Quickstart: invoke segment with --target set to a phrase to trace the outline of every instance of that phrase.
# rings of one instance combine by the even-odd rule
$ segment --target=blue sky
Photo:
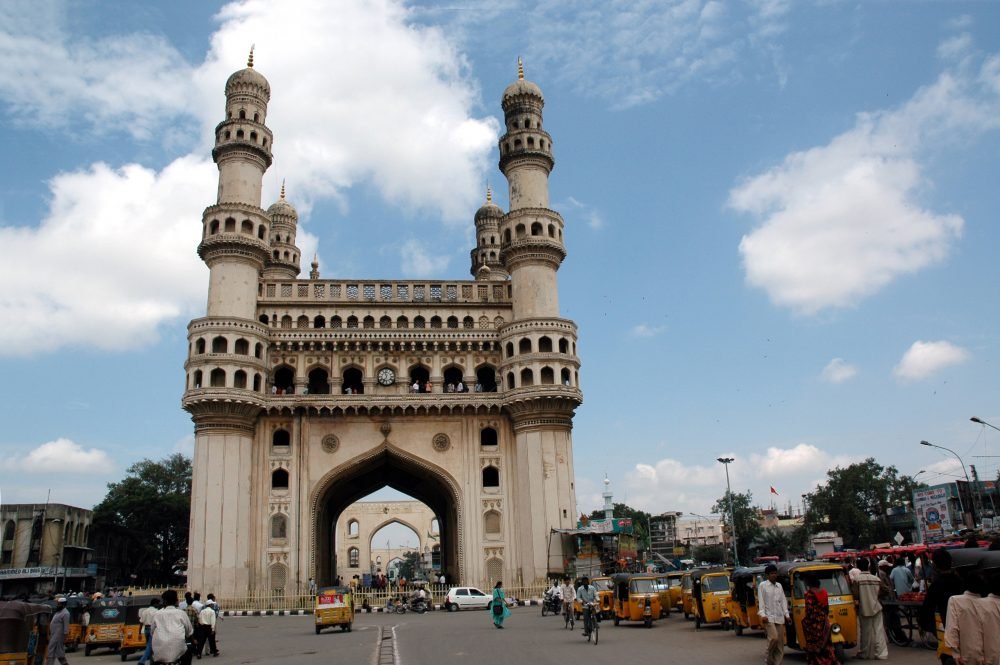
[[[1000,426],[1000,319],[997,308],[1000,189],[1000,4],[981,2],[691,1],[565,2],[106,2],[102,1],[0,3],[0,137],[6,158],[0,162],[0,395],[6,413],[0,439],[0,490],[4,503],[52,500],[90,506],[133,461],[191,449],[192,423],[180,408],[187,321],[204,313],[208,271],[196,256],[202,208],[214,202],[217,173],[210,157],[211,129],[223,117],[223,83],[256,43],[256,67],[271,82],[275,162],[265,178],[265,206],[276,198],[283,177],[299,213],[302,255],[318,253],[324,277],[466,279],[475,213],[489,181],[504,206],[507,187],[496,166],[502,89],[515,78],[517,55],[546,96],[545,123],[554,140],[556,165],[550,181],[552,205],[565,217],[568,258],[559,272],[561,313],[579,324],[584,400],[573,429],[579,509],[595,508],[606,472],[616,497],[648,510],[707,512],[726,484],[719,455],[730,455],[733,490],[751,490],[758,502],[794,503],[834,466],[869,456],[935,482],[960,472],[956,461],[917,444],[922,438],[954,449],[986,477],[997,474],[1000,433],[968,422],[973,414]]]

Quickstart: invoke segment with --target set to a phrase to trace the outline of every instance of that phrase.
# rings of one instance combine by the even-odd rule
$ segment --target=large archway
[[[441,559],[440,568],[445,576],[454,580],[464,579],[462,517],[463,508],[457,482],[443,470],[422,460],[409,455],[386,441],[381,446],[330,471],[317,486],[312,502],[314,544],[311,566],[318,584],[330,584],[336,576],[337,522],[344,510],[353,503],[384,487],[390,487],[423,503],[432,510],[439,525]]]

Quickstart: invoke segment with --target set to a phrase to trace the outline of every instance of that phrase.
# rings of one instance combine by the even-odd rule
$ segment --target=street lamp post
[[[732,494],[728,469],[728,464],[734,461],[734,458],[728,457],[721,457],[716,460],[723,464],[726,470],[727,485],[727,489],[729,501],[732,534],[734,562],[735,567],[739,567],[739,562],[737,544],[737,533],[735,519],[734,503]]]
[[[998,427],[977,417],[972,417],[969,419],[973,422],[986,426],[990,427],[1000,432],[1000,427]]]
[[[958,454],[954,451],[948,448],[922,440],[919,445],[938,448],[946,451],[954,455],[961,465],[967,484],[967,486],[971,484],[964,463]],[[963,518],[968,528],[975,528],[975,523],[974,516],[970,513],[966,512],[964,508],[964,503],[961,497],[961,493],[959,490],[958,495],[960,509],[963,514]]]

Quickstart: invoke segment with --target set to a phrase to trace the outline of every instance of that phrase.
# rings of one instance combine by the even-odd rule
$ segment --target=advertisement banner
[[[937,487],[913,492],[914,509],[922,542],[926,543],[938,541],[951,533],[953,529],[950,519],[949,504],[950,495],[946,487]]]

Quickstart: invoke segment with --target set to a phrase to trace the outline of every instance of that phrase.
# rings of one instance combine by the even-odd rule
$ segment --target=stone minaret
[[[285,184],[283,181],[279,200],[270,206],[267,211],[267,215],[271,222],[270,240],[271,244],[271,253],[264,268],[263,277],[267,279],[282,279],[293,280],[297,278],[300,271],[300,253],[296,243],[296,237],[298,217],[295,208],[285,199]]]
[[[197,251],[211,271],[206,316],[189,323],[189,356],[186,368],[188,379],[183,404],[195,423],[194,473],[192,486],[188,581],[192,588],[211,589],[222,595],[249,588],[251,562],[256,535],[250,508],[253,491],[253,441],[257,414],[263,409],[266,369],[267,328],[256,320],[256,303],[260,274],[271,261],[272,218],[261,207],[262,176],[271,164],[272,134],[265,124],[270,88],[266,79],[254,69],[252,49],[247,67],[233,74],[226,83],[225,119],[217,126],[213,157],[219,168],[218,199],[203,214],[203,237]],[[287,271],[290,278],[297,274],[297,254],[294,272]]]
[[[517,477],[518,539],[523,568],[543,578],[548,562],[544,559],[551,528],[569,528],[575,525],[576,510],[571,431],[574,409],[583,401],[579,386],[575,323],[559,317],[557,271],[566,254],[563,242],[564,223],[560,215],[549,207],[548,178],[554,166],[551,137],[543,128],[543,94],[538,86],[524,78],[523,65],[519,59],[518,79],[505,89],[501,100],[507,132],[500,138],[500,168],[508,181],[510,209],[500,222],[501,262],[510,276],[513,320],[499,331],[504,354],[500,369],[505,393],[504,408],[511,418],[514,430]]]
[[[501,208],[493,202],[491,189],[487,188],[486,201],[475,214],[475,220],[477,245],[471,252],[471,273],[476,280],[506,280],[509,276],[500,259],[501,244],[500,223],[504,214]]]

